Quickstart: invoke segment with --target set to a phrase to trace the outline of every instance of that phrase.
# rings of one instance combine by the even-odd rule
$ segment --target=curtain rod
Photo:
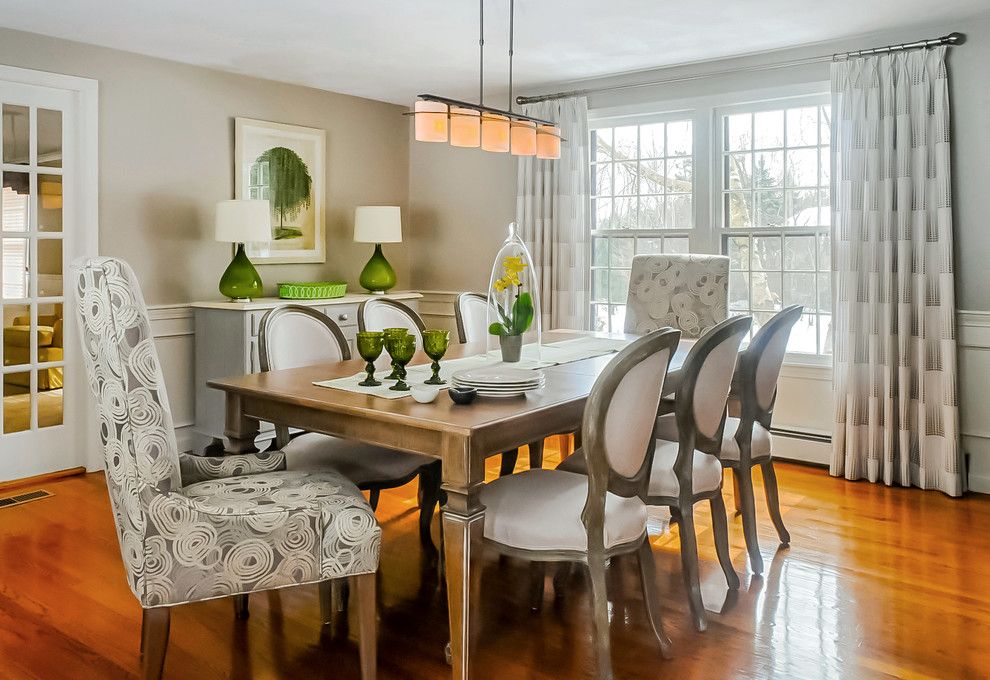
[[[584,95],[684,82],[737,73],[765,71],[831,61],[837,61],[856,57],[944,45],[962,45],[965,41],[965,34],[958,32],[953,32],[947,35],[937,38],[864,49],[860,50],[779,62],[739,67],[644,82],[623,84],[599,88],[579,89],[569,91],[530,96],[520,96],[516,98],[516,103],[521,105]]]

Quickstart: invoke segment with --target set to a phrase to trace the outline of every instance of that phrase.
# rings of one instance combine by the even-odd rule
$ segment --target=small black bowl
[[[477,395],[477,390],[474,388],[466,388],[450,387],[447,391],[449,396],[454,403],[460,405],[467,405],[473,402]]]

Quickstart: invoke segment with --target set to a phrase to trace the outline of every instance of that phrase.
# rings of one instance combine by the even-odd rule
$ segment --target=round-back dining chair
[[[761,327],[741,356],[737,377],[730,397],[739,404],[739,417],[727,417],[722,441],[720,458],[723,466],[732,470],[736,507],[741,516],[751,567],[756,574],[762,574],[763,562],[759,547],[756,520],[752,468],[759,466],[762,472],[768,509],[782,545],[787,546],[791,538],[783,522],[780,510],[777,483],[772,457],[772,439],[770,431],[778,380],[792,329],[803,313],[803,305],[792,305],[777,313]]]
[[[289,469],[333,469],[342,473],[361,489],[370,491],[371,507],[376,508],[381,490],[402,486],[418,476],[420,488],[420,537],[424,546],[433,547],[430,531],[433,515],[440,496],[440,461],[430,457],[347,440],[318,433],[302,433],[290,438],[289,428],[276,422],[276,444],[286,453],[286,463]],[[262,371],[278,370],[318,364],[334,363],[350,359],[350,350],[344,335],[335,322],[323,313],[305,306],[290,304],[270,310],[262,319],[259,330],[260,344],[260,362]]]
[[[462,344],[486,341],[488,335],[489,315],[490,308],[487,296],[472,292],[464,292],[458,295],[455,305],[455,318],[459,342]],[[492,313],[491,320],[496,320],[496,316]]]
[[[669,656],[670,642],[663,630],[655,579],[655,566],[647,535],[647,511],[644,501],[650,476],[654,445],[653,430],[664,379],[680,337],[680,331],[665,329],[643,335],[615,355],[594,383],[586,403],[582,426],[587,475],[558,470],[533,469],[497,479],[481,488],[481,501],[485,508],[484,543],[500,553],[525,559],[541,566],[534,582],[542,586],[542,566],[549,562],[577,562],[587,565],[592,581],[594,642],[597,655],[598,678],[611,678],[608,599],[605,573],[609,562],[616,555],[636,553],[649,617],[663,656]]]

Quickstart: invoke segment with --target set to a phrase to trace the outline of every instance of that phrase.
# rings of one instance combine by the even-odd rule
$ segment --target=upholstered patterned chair
[[[729,259],[723,256],[693,255],[640,255],[633,258],[624,329],[628,333],[641,334],[668,326],[680,329],[684,338],[698,338],[727,317]]]
[[[373,512],[355,485],[334,472],[285,471],[282,452],[209,458],[178,454],[164,382],[139,284],[127,263],[110,257],[75,261],[72,278],[80,323],[84,362],[96,404],[105,456],[106,480],[129,586],[144,610],[142,637],[143,669],[146,679],[162,676],[172,605],[235,595],[235,611],[245,617],[247,593],[351,577],[358,592],[361,626],[362,676],[367,680],[375,675],[375,575],[378,566],[381,532]],[[329,609],[329,588],[320,587],[325,616]]]

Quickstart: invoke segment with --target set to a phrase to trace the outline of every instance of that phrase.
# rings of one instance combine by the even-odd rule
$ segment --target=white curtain
[[[954,496],[966,491],[959,443],[950,164],[950,119],[945,47],[833,62],[831,75],[832,111],[833,276],[835,281],[834,385],[837,398],[830,472],[836,476],[937,489]]]
[[[533,104],[523,108],[527,115],[557,122],[564,140],[559,161],[538,160],[534,157],[521,157],[519,161],[516,219],[523,239],[532,252],[539,288],[543,329],[564,328],[585,329],[589,310],[588,280],[589,232],[588,222],[590,209],[589,182],[589,136],[586,98],[581,97]]]

